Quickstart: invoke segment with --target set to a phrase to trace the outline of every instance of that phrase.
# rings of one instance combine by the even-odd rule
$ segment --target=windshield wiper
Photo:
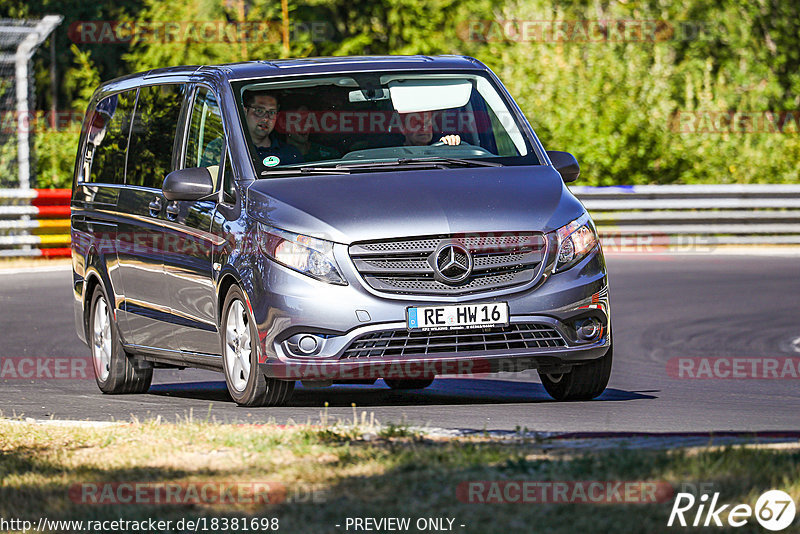
[[[499,167],[504,166],[500,163],[483,161],[482,160],[453,158],[433,156],[435,157],[405,158],[400,158],[391,161],[377,162],[370,162],[347,164],[338,164],[333,168],[340,169],[349,169],[354,170],[393,167],[420,167],[447,168],[452,165],[469,166]]]
[[[503,165],[497,162],[492,162],[475,159],[469,159],[446,157],[432,156],[434,157],[414,158],[402,158],[397,160],[398,163],[404,164],[427,163],[445,163],[457,165],[469,166],[502,167]]]
[[[404,167],[417,169],[422,168],[447,168],[440,162],[400,162],[396,161],[385,162],[342,164],[341,163],[329,166],[304,166],[261,171],[260,175],[273,177],[303,174],[326,174],[341,175],[350,174],[354,171],[368,171],[373,169],[392,168]]]
[[[265,170],[260,173],[260,176],[284,176],[302,174],[327,174],[342,175],[351,174],[351,172],[348,168],[330,167],[322,167],[316,166],[314,167],[299,167],[270,170]]]
[[[417,161],[402,159],[397,159],[397,160],[378,162],[370,162],[346,164],[337,164],[334,168],[338,169],[359,170],[367,170],[377,168],[408,167],[406,166],[418,167],[445,168],[441,162],[433,161]]]
[[[443,157],[425,157],[423,158],[401,158],[391,161],[355,163],[339,163],[328,166],[304,166],[261,171],[260,176],[284,176],[302,174],[349,174],[353,171],[366,171],[374,169],[405,167],[409,168],[434,168],[445,169],[452,165],[467,166],[498,167],[504,166],[499,163],[473,159],[466,159]]]

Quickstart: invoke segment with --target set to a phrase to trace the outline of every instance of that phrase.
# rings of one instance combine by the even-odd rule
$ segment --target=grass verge
[[[409,532],[442,531],[481,533],[540,532],[670,532],[666,524],[674,500],[671,493],[657,503],[635,504],[579,502],[567,503],[478,503],[462,490],[472,481],[590,482],[623,481],[655,483],[675,491],[692,487],[720,493],[720,503],[755,503],[759,495],[768,489],[783,489],[797,501],[800,496],[800,452],[797,447],[757,448],[738,446],[663,451],[627,450],[596,451],[576,450],[545,450],[538,443],[522,440],[501,442],[483,437],[464,439],[432,439],[401,425],[378,427],[362,418],[357,424],[279,426],[229,425],[187,421],[181,423],[139,422],[99,428],[45,425],[0,419],[0,518],[67,520],[98,521],[154,519],[173,522],[171,527],[151,531],[187,532],[177,528],[178,520],[205,518],[209,529],[211,519],[277,519],[281,532],[354,532],[351,518],[410,518]],[[233,491],[226,500],[224,492],[210,494],[226,502],[203,501],[202,490],[211,487]],[[419,518],[443,518],[441,523],[427,523],[425,531],[416,527]],[[162,502],[168,494],[157,492],[169,486],[175,491],[169,504]],[[752,519],[746,528],[729,531],[763,531]],[[218,526],[217,531],[261,531],[265,529],[245,529]],[[374,532],[392,532],[373,523]],[[78,531],[75,527],[44,531]],[[199,499],[192,499],[191,488],[199,492]],[[123,528],[99,531],[134,532]],[[261,490],[247,492],[255,483]],[[794,525],[783,532],[798,532]]]

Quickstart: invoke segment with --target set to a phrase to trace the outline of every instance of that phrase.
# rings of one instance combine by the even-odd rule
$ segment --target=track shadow
[[[224,381],[199,381],[197,382],[181,382],[153,384],[149,389],[148,394],[154,395],[212,401],[229,402],[233,402],[229,395]]]
[[[336,385],[325,388],[304,388],[299,382],[287,407],[322,407],[327,402],[330,407],[349,407],[354,403],[361,407],[439,405],[472,405],[538,403],[555,402],[540,383],[487,379],[461,378],[437,378],[431,386],[423,390],[398,391],[389,389],[380,379],[374,385]],[[209,381],[152,385],[148,394],[210,401],[231,401],[223,381]],[[655,395],[638,392],[609,388],[593,402],[606,402],[655,399]]]

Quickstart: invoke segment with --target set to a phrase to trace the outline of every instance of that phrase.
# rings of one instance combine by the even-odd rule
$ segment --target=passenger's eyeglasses
[[[252,111],[255,116],[259,118],[267,117],[271,119],[275,118],[278,113],[278,109],[268,109],[263,107],[257,106],[244,106]]]

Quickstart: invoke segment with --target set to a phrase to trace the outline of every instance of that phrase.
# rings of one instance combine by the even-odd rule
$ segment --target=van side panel
[[[88,252],[87,248],[81,245],[88,239],[88,226],[85,222],[85,215],[80,215],[75,212],[83,207],[83,203],[78,201],[79,196],[77,184],[82,178],[86,139],[94,109],[95,102],[93,100],[88,107],[83,122],[77,151],[72,184],[71,211],[71,248],[73,279],[73,313],[76,331],[80,340],[86,343],[87,339],[83,310],[84,293],[86,289],[85,279],[86,275],[86,263]]]
[[[74,316],[79,337],[86,342],[85,321],[92,282],[97,281],[103,283],[111,304],[116,312],[125,291],[119,275],[119,266],[116,243],[118,231],[117,207],[121,188],[124,183],[124,171],[125,153],[130,126],[130,108],[135,98],[135,90],[103,96],[90,104],[84,123],[77,157],[71,204],[71,232],[73,267]],[[125,328],[120,324],[120,334],[125,337]]]
[[[176,350],[175,334],[175,318],[170,305],[170,292],[167,287],[167,276],[164,269],[166,227],[171,224],[166,208],[168,203],[161,190],[164,179],[173,169],[173,153],[179,116],[187,90],[187,85],[174,82],[140,86],[127,152],[125,186],[120,198],[119,209],[121,217],[118,248],[123,280],[126,290],[124,303],[121,307],[131,336],[128,342],[146,349]]]

